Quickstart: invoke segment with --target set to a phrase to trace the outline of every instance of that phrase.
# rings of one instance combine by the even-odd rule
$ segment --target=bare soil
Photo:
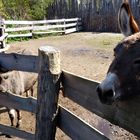
[[[61,65],[62,69],[66,70],[75,74],[89,78],[94,80],[99,81],[103,80],[106,74],[108,68],[113,58],[113,51],[112,51],[118,41],[122,39],[122,37],[120,34],[104,33],[99,34],[93,33],[74,33],[74,34],[59,36],[54,36],[46,37],[38,39],[32,39],[28,41],[18,42],[12,43],[9,52],[15,52],[20,49],[26,49],[33,50],[36,56],[38,52],[38,48],[41,46],[52,46],[58,48],[61,52],[62,53],[61,58]],[[60,103],[74,113],[82,118],[105,134],[108,137],[112,140],[137,140],[138,138],[128,132],[117,126],[115,126],[111,124],[107,121],[86,110],[75,103],[74,103],[68,99],[61,96]],[[30,113],[24,112],[22,110],[22,125],[21,129],[34,133],[35,129],[35,116]],[[0,115],[0,123],[8,124],[9,126],[10,122],[7,113],[4,113]],[[69,140],[71,139],[64,134],[64,133],[59,130],[58,130],[56,135],[56,139],[59,140]],[[0,140],[10,139],[3,136],[1,136]],[[12,140],[20,140],[20,138],[17,138],[13,137]]]

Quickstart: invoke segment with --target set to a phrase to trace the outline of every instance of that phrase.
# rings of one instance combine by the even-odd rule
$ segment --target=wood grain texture
[[[0,124],[0,132],[2,132],[2,133],[14,136],[19,137],[23,139],[30,140],[34,140],[34,134],[29,133],[22,130],[22,131],[17,129],[13,127],[8,126]]]
[[[39,48],[39,58],[40,56],[39,65],[38,89],[37,100],[37,105],[36,124],[36,134],[35,139],[38,140],[55,140],[56,125],[56,121],[55,117],[57,110],[57,105],[58,95],[60,83],[59,79],[61,71],[60,68],[60,51],[48,46],[44,47]]]
[[[25,98],[27,97],[21,97],[21,96],[6,92],[1,92],[0,95],[0,106],[4,106],[6,107],[13,108],[26,111],[34,113],[36,113],[36,106],[37,102],[35,98],[31,97]]]
[[[0,68],[5,69],[5,71],[8,70],[6,71],[11,70],[18,70],[32,72],[38,72],[38,56],[26,55],[19,54],[15,53],[5,54],[7,53],[0,53]]]
[[[88,124],[72,113],[63,107],[61,105],[59,109],[58,122],[58,127],[66,134],[71,138],[74,140],[108,140],[108,138],[106,138],[103,134],[93,127]]]

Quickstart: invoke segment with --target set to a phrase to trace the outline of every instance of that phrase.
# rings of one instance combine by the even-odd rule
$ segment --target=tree
[[[7,16],[5,12],[4,6],[2,0],[0,0],[0,14],[1,18],[6,18]]]
[[[42,19],[46,17],[47,13],[45,12],[48,10],[46,10],[50,3],[51,3],[55,0],[30,0],[30,4],[31,14],[30,14],[33,19]]]
[[[28,14],[30,10],[29,7],[29,0],[13,0],[15,1],[11,0],[2,0],[2,1],[6,14],[9,15],[9,18],[15,20],[23,19],[28,18]]]
[[[0,13],[2,16],[5,15],[7,15],[3,17],[9,18],[7,19],[20,20],[28,19],[32,20],[37,19],[35,20],[43,19],[47,14],[46,10],[50,3],[51,3],[55,0],[13,0],[15,1],[11,0],[0,0]]]

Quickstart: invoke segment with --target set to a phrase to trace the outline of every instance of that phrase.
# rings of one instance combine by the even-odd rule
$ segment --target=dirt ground
[[[18,42],[12,43],[9,52],[14,52],[20,49],[24,49],[25,48],[31,50],[33,50],[36,55],[38,54],[38,48],[41,46],[52,46],[58,48],[61,52],[61,65],[62,69],[66,70],[75,74],[99,81],[103,80],[106,74],[108,68],[113,58],[113,51],[112,51],[118,41],[122,39],[122,37],[120,34],[102,33],[98,34],[89,32],[88,33],[84,32],[86,33],[76,33],[68,35],[58,36],[54,36],[46,37],[38,39],[33,39],[28,41]],[[108,137],[112,140],[139,140],[133,135],[119,127],[111,124],[105,120],[86,110],[75,103],[74,103],[66,98],[61,97],[60,102],[60,103],[74,113],[82,118],[105,134]],[[21,129],[34,133],[35,129],[35,116],[30,113],[24,112],[22,112],[22,125]],[[0,117],[0,123],[8,124],[9,126],[10,122],[7,113],[3,113]],[[56,139],[59,140],[70,140],[70,138],[68,137],[63,133],[59,130],[58,130],[56,135]],[[2,136],[1,135],[0,140],[5,140],[10,138],[4,138],[6,137]],[[13,137],[12,140],[19,140],[21,139],[17,138]]]

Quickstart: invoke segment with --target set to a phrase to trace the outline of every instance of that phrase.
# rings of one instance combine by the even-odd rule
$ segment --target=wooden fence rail
[[[82,26],[81,19],[77,18],[72,18],[70,19],[61,19],[49,20],[31,21],[19,21],[5,20],[1,20],[0,24],[5,28],[5,32],[9,34],[8,37],[8,38],[21,37],[31,37],[37,34],[41,34],[56,33],[62,33],[66,34],[78,31],[82,29]]]
[[[7,70],[11,70],[15,69],[27,71],[32,72],[39,72],[38,99],[21,97],[7,92],[0,92],[0,106],[4,106],[14,108],[31,112],[36,114],[36,134],[31,134],[27,132],[18,130],[4,125],[0,125],[0,131],[5,133],[26,139],[45,140],[43,139],[51,140],[55,140],[55,134],[56,126],[60,128],[66,134],[73,139],[84,140],[86,139],[89,140],[93,139],[104,140],[108,139],[100,132],[92,126],[88,124],[77,116],[72,113],[57,103],[58,97],[58,92],[60,88],[60,81],[64,91],[65,96],[84,107],[90,111],[106,119],[112,123],[117,125],[135,134],[140,137],[140,112],[137,110],[140,105],[140,98],[139,96],[130,101],[120,102],[111,106],[101,104],[95,91],[98,84],[99,83],[70,73],[65,71],[62,72],[60,77],[60,66],[59,51],[52,48],[44,48],[44,47],[40,49],[39,57],[35,56],[27,56],[16,54],[0,54],[0,62],[2,69]],[[29,64],[25,67],[21,66],[19,62],[24,60],[24,64]],[[10,59],[8,58],[12,58],[12,63],[9,63]],[[13,62],[15,57],[19,59]],[[30,65],[29,69],[26,67]],[[30,59],[26,58],[32,58]],[[35,70],[32,69],[35,68]]]
[[[63,79],[62,81],[64,89],[64,95],[72,100],[77,103],[84,107],[90,111],[107,120],[114,124],[119,126],[140,137],[140,112],[139,112],[137,107],[139,107],[140,105],[140,97],[138,96],[135,98],[127,101],[119,102],[111,106],[105,105],[100,102],[96,92],[96,88],[98,84],[98,82],[77,76],[68,72],[64,71],[63,74]]]

